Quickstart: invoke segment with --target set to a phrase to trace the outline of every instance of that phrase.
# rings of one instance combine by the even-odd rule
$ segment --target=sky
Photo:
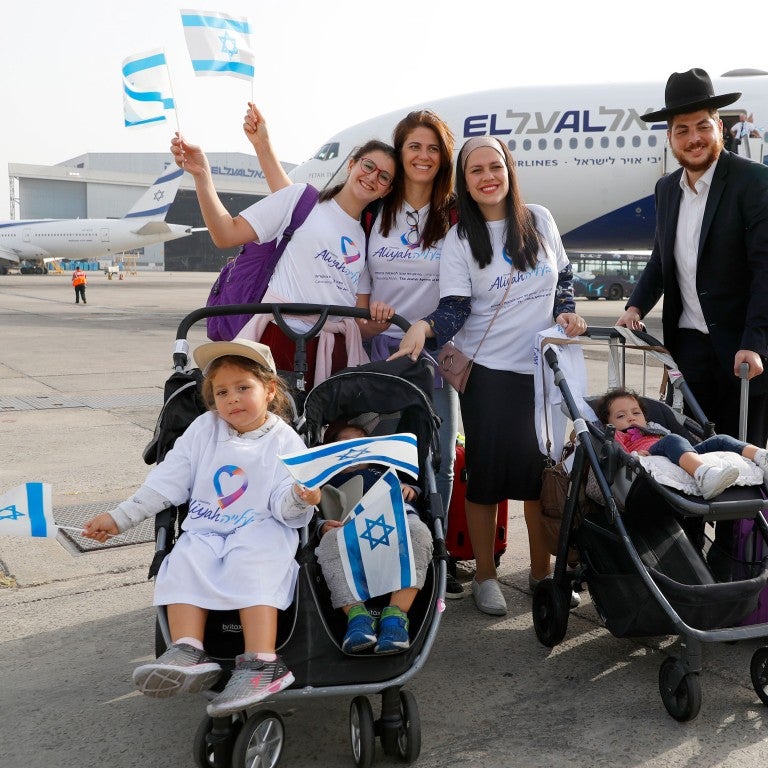
[[[281,160],[297,163],[307,159],[335,132],[373,116],[439,98],[477,90],[528,85],[659,80],[659,105],[668,74],[701,66],[714,77],[734,68],[768,69],[761,22],[745,23],[740,12],[722,20],[710,10],[659,0],[626,3],[615,0],[547,0],[537,3],[491,0],[473,4],[449,0],[252,0],[203,0],[189,4],[155,0],[68,0],[9,0],[4,4],[0,31],[1,113],[0,144],[0,221],[9,218],[8,163],[54,164],[87,152],[166,152],[175,129],[208,151],[253,151],[241,131],[246,102],[252,98],[266,116],[273,144]],[[232,77],[195,77],[191,66],[180,18],[180,9],[222,12],[249,18],[257,67],[253,83]],[[177,108],[175,118],[151,128],[124,128],[121,68],[126,57],[156,48],[164,48]]]

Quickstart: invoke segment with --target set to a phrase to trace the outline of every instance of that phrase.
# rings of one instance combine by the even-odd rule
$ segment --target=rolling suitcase
[[[465,510],[465,495],[467,480],[467,476],[465,464],[465,450],[463,445],[457,444],[454,468],[454,477],[453,488],[449,507],[446,537],[446,546],[453,562],[475,559],[468,531]],[[508,520],[508,502],[505,500],[498,505],[498,511],[496,533],[494,548],[494,560],[498,566],[501,555],[506,551]]]
[[[733,578],[739,580],[751,578],[759,573],[761,562],[768,554],[766,550],[766,544],[756,525],[754,519],[742,519],[734,522],[734,533],[733,556],[735,560]],[[749,386],[747,376],[746,364],[742,364],[739,430],[739,439],[746,442],[747,426],[747,415]],[[759,593],[757,609],[740,621],[740,625],[750,625],[768,622],[768,585]]]

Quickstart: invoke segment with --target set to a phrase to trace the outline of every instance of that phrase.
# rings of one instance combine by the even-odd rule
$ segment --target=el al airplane
[[[191,226],[166,223],[164,219],[178,191],[183,169],[176,169],[157,179],[123,218],[91,219],[58,219],[16,220],[0,222],[0,271],[5,272],[8,264],[17,265],[26,260],[37,264],[35,271],[41,273],[46,270],[43,264],[56,259],[93,259],[187,236],[194,232]]]
[[[313,158],[293,169],[291,179],[323,187],[337,175],[343,180],[349,155],[357,146],[374,137],[390,142],[394,125],[412,109],[429,108],[449,124],[456,138],[456,152],[468,137],[491,135],[507,143],[516,162],[522,196],[526,202],[542,204],[552,211],[567,250],[574,252],[604,252],[618,249],[651,250],[655,223],[654,186],[659,177],[678,167],[666,141],[666,124],[645,124],[640,115],[663,107],[665,82],[639,83],[520,87],[466,94],[417,105],[376,117],[351,127],[327,140]],[[742,96],[735,104],[720,110],[726,136],[742,110],[754,116],[756,125],[768,126],[768,72],[744,69],[731,71],[713,81],[715,94],[741,92]],[[744,140],[737,150],[762,163],[764,138]]]

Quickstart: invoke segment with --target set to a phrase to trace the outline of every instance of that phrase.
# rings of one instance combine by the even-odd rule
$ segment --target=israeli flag
[[[352,511],[350,518],[343,526],[325,535],[336,535],[346,580],[352,593],[361,601],[416,585],[416,574],[411,540],[400,483],[394,471],[390,469],[378,480]]]
[[[221,13],[191,10],[180,10],[186,40],[195,75],[227,75],[252,80],[254,76],[254,56],[250,44],[250,26],[247,17],[236,17]]]
[[[31,482],[18,486],[0,497],[0,535],[10,536],[48,538],[55,537],[57,532],[57,527],[54,522],[52,509],[51,488],[50,484],[35,482]]]
[[[396,470],[404,472],[414,478],[418,478],[418,457],[416,436],[410,432],[393,435],[352,439],[340,441],[280,457],[296,481],[308,488],[314,488],[324,484],[334,476],[349,467],[364,463],[383,464]]]
[[[165,54],[162,49],[156,49],[125,58],[122,66],[124,113],[124,123],[126,127],[144,126],[165,121],[168,111],[175,108]]]

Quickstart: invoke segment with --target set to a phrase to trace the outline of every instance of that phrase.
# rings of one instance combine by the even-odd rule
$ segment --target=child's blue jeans
[[[649,454],[666,456],[669,460],[678,465],[682,454],[686,452],[693,452],[701,454],[719,451],[729,451],[741,455],[747,444],[728,435],[713,435],[694,446],[685,438],[676,434],[670,434],[663,437],[649,448]]]

